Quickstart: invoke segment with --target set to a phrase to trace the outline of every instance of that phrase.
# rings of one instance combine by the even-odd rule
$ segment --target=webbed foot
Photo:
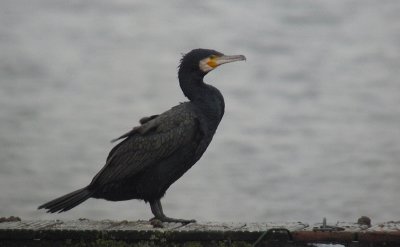
[[[155,200],[151,202],[150,203],[151,209],[155,217],[151,219],[150,220],[153,226],[163,225],[161,224],[158,223],[160,222],[170,222],[181,223],[185,225],[187,224],[196,222],[195,220],[177,219],[168,217],[164,215],[161,204],[160,200]],[[164,226],[160,226],[158,227],[162,227]]]
[[[185,224],[194,223],[197,221],[193,219],[190,220],[184,219],[171,218],[164,215],[165,216],[154,217],[151,219],[150,220],[150,221],[154,221],[157,220],[163,222],[180,223]]]

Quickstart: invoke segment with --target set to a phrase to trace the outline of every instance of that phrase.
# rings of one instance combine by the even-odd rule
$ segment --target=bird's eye
[[[213,59],[214,59],[218,56],[215,55],[212,55],[208,58]]]

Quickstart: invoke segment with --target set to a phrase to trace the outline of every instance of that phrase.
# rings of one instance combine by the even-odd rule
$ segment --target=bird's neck
[[[215,122],[216,126],[218,125],[224,113],[225,104],[224,103],[224,99],[222,95],[218,89],[212,86],[207,84],[203,82],[204,75],[198,74],[180,73],[179,78],[180,86],[185,96],[200,110],[202,114],[212,122]]]
[[[205,88],[205,84],[203,81],[204,75],[203,75],[199,73],[190,73],[178,71],[181,72],[178,74],[180,86],[185,96],[192,102],[197,100],[197,98],[202,97],[202,94]]]

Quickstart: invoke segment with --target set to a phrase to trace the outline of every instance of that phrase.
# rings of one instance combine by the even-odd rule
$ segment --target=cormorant
[[[208,84],[204,83],[203,79],[206,74],[220,65],[231,62],[245,60],[244,55],[227,56],[214,50],[204,49],[194,49],[182,57],[179,67],[178,76],[181,89],[189,101],[180,104],[161,114],[140,119],[140,126],[135,127],[127,133],[114,140],[124,139],[110,151],[104,166],[92,180],[89,185],[39,206],[39,210],[43,208],[51,213],[68,211],[89,198],[100,198],[112,201],[118,201],[134,199],[141,199],[150,204],[154,218],[164,222],[180,222],[185,223],[194,222],[194,220],[175,219],[164,215],[160,200],[164,195],[167,189],[200,159],[210,143],[224,113],[224,98],[218,89]]]

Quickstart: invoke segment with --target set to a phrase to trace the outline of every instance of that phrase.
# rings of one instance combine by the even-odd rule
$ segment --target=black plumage
[[[203,82],[204,76],[210,71],[222,64],[235,61],[244,60],[245,56],[226,56],[217,51],[204,49],[196,49],[183,56],[179,68],[178,76],[181,89],[185,95],[190,101],[180,104],[161,114],[140,119],[140,125],[113,141],[124,139],[111,150],[103,167],[88,186],[53,200],[40,206],[39,209],[43,208],[52,213],[66,211],[78,205],[89,198],[100,198],[112,201],[118,201],[134,199],[141,199],[150,203],[151,209],[156,219],[163,221],[186,222],[192,221],[166,217],[163,212],[160,200],[164,195],[167,189],[200,159],[211,141],[224,113],[224,98],[218,89]]]

